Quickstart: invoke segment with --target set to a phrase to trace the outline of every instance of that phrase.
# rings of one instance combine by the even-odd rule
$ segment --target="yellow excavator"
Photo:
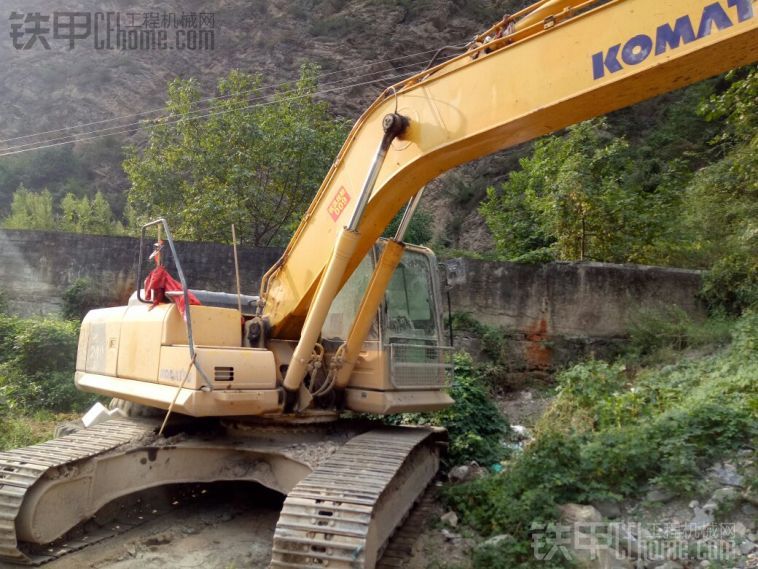
[[[143,228],[143,239],[158,226],[173,259],[182,284],[159,303],[142,289],[141,275],[129,306],[91,311],[82,321],[75,380],[81,390],[113,398],[127,417],[112,419],[36,446],[0,452],[0,563],[42,563],[56,554],[34,545],[52,542],[116,498],[172,482],[254,481],[286,495],[272,549],[271,568],[374,568],[384,546],[437,471],[444,434],[432,429],[387,427],[344,417],[347,412],[378,414],[433,411],[453,403],[446,391],[452,361],[442,328],[440,288],[434,256],[428,249],[402,244],[403,237],[424,185],[445,170],[490,153],[758,60],[758,22],[754,0],[543,0],[500,21],[474,39],[463,53],[439,63],[436,55],[424,71],[384,91],[356,123],[280,260],[264,275],[258,297],[188,290],[168,225],[161,219]],[[377,240],[391,220],[406,203],[405,214],[394,239]],[[161,410],[158,418],[145,410]]]

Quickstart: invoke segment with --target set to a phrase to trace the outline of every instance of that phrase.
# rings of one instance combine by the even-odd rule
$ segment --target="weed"
[[[54,414],[47,412],[38,412],[28,416],[6,416],[0,412],[0,451],[36,444],[51,439],[57,424],[67,420],[72,420],[73,416],[66,414]]]
[[[725,345],[729,340],[734,321],[723,317],[714,317],[697,322],[679,306],[673,305],[661,308],[641,310],[632,315],[628,330],[630,339],[629,356],[636,358],[649,358],[654,354],[669,350],[676,353],[688,348]]]
[[[676,364],[629,369],[625,364],[590,360],[558,374],[557,398],[536,429],[536,440],[520,455],[515,456],[502,474],[447,489],[445,498],[465,522],[483,535],[508,534],[514,539],[499,541],[496,547],[478,549],[474,556],[475,568],[528,567],[535,562],[532,553],[532,526],[557,521],[557,505],[570,502],[586,503],[596,500],[617,500],[638,496],[643,488],[655,483],[681,494],[696,489],[705,468],[755,441],[758,431],[755,418],[758,411],[758,314],[747,312],[732,328],[732,343],[712,353],[682,359]],[[723,338],[722,332],[695,331],[694,325],[686,324],[684,338]],[[661,349],[672,346],[668,340]]]
[[[499,461],[505,457],[506,451],[502,443],[509,430],[508,425],[494,404],[481,375],[474,366],[470,356],[464,353],[454,355],[455,368],[453,381],[449,393],[456,403],[445,410],[430,414],[405,414],[394,418],[395,422],[441,426],[448,430],[450,444],[446,459],[449,465],[462,464],[475,461],[483,465],[490,465]]]

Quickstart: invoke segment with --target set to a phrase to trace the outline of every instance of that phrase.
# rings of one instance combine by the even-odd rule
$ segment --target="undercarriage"
[[[271,568],[373,568],[391,536],[437,471],[444,433],[430,429],[382,426],[372,422],[346,421],[300,426],[180,418],[171,423],[163,436],[158,437],[159,419],[116,419],[37,445],[0,453],[0,566],[17,564],[40,565],[59,555],[44,545],[54,541],[116,499],[152,488],[176,483],[255,482],[287,496],[275,532]]]

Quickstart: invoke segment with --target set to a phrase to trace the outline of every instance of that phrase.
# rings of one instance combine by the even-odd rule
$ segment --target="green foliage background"
[[[707,269],[702,297],[713,309],[735,315],[758,302],[758,135],[758,69],[753,65],[626,109],[570,127],[565,132],[537,140],[518,168],[507,172],[524,149],[512,149],[499,162],[507,181],[486,191],[480,210],[494,237],[496,248],[484,256],[526,262],[543,262],[557,259],[641,263]],[[3,160],[0,166],[0,207],[10,207],[4,227],[60,230],[101,234],[121,234],[150,218],[165,214],[181,239],[230,242],[229,226],[234,223],[243,242],[253,245],[283,245],[292,233],[344,139],[349,125],[331,114],[326,103],[315,98],[318,68],[306,64],[291,91],[281,90],[264,104],[250,104],[263,99],[262,77],[233,71],[218,83],[218,98],[206,105],[196,80],[175,80],[168,87],[169,118],[146,123],[150,135],[145,145],[127,148],[123,167],[131,184],[127,205],[124,195],[102,194],[89,175],[89,165],[121,154],[110,138],[81,154],[62,147]],[[406,240],[442,248],[445,255],[463,253],[444,249],[454,242],[463,216],[454,216],[452,229],[435,227],[433,216],[422,210],[414,218]],[[450,176],[445,190],[456,207],[466,207],[485,193],[482,181]],[[7,205],[10,186],[17,189]],[[400,217],[386,231],[392,234]]]
[[[98,140],[97,144],[67,145],[3,157],[0,161],[0,209],[5,215],[8,211],[14,194],[21,185],[36,193],[48,190],[54,203],[59,204],[68,193],[78,198],[85,197],[93,198],[100,191],[118,217],[122,215],[127,198],[120,190],[120,184],[114,183],[114,178],[118,180],[119,174],[112,165],[119,164],[124,157],[120,139],[116,136],[109,136]]]
[[[76,391],[73,381],[79,326],[77,322],[51,318],[23,319],[10,316],[0,316],[0,395],[5,407],[21,412],[42,410],[58,412],[82,411],[92,396]]]
[[[314,99],[317,86],[317,67],[305,65],[293,90],[281,89],[271,102],[253,103],[264,99],[262,76],[233,71],[217,85],[220,98],[212,100],[206,108],[201,105],[201,93],[195,80],[176,80],[169,84],[167,106],[171,116],[151,125],[149,141],[143,148],[129,147],[123,166],[130,180],[129,201],[140,221],[161,216],[166,216],[177,238],[200,241],[231,242],[230,227],[234,222],[240,240],[248,245],[261,246],[285,244],[321,183],[347,134],[347,124],[329,114],[327,103]]]
[[[24,229],[61,231],[105,235],[120,235],[126,232],[124,225],[115,217],[108,202],[99,191],[92,199],[85,195],[77,198],[73,193],[67,193],[57,205],[53,196],[47,189],[37,193],[31,191],[22,184],[13,194],[9,215],[2,221],[2,227],[10,229]],[[128,207],[125,211],[127,215],[131,212]]]
[[[71,413],[80,413],[94,402],[94,396],[76,390],[73,380],[79,327],[78,322],[58,319],[53,317],[22,319],[2,313],[0,317],[0,450],[33,444],[51,438],[56,423],[69,418]]]
[[[494,236],[499,258],[527,262],[555,259],[640,263],[711,269],[702,294],[712,307],[735,314],[758,303],[758,82],[758,68],[751,66],[684,90],[651,129],[640,133],[634,123],[639,107],[575,125],[562,134],[538,139],[530,156],[521,159],[519,170],[512,171],[503,185],[490,188],[480,210]]]

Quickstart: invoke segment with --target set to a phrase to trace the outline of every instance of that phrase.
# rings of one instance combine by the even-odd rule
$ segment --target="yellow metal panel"
[[[176,396],[174,412],[197,417],[210,416],[260,415],[278,413],[282,410],[283,398],[279,390],[229,390],[204,392],[185,388],[180,390],[178,396],[176,387],[141,381],[137,381],[95,374],[76,372],[75,381],[77,389],[110,397],[117,397],[148,406],[167,409]]]
[[[251,348],[214,348],[200,347],[196,349],[196,361],[213,384],[213,389],[274,389],[276,385],[276,367],[273,353],[267,350]],[[158,372],[158,383],[177,386],[181,384],[188,370],[190,359],[188,347],[184,346],[162,346],[161,351],[160,364]],[[193,366],[184,387],[190,389],[199,389],[205,384]],[[234,381],[214,381],[216,367],[230,368]]]
[[[363,343],[360,351],[357,356],[356,364],[349,378],[349,387],[362,388],[373,390],[390,390],[394,389],[389,379],[388,360],[386,352],[381,349],[381,345],[379,341],[367,341]]]
[[[346,407],[352,411],[382,414],[390,414],[406,412],[428,412],[443,409],[449,406],[454,402],[450,396],[443,391],[385,391],[381,392],[349,388],[345,390],[346,396]]]
[[[199,389],[205,384],[201,376],[197,372],[195,368],[189,369],[190,357],[188,345],[180,346],[162,346],[160,352],[160,357],[159,366],[157,374],[159,384],[178,386],[182,383],[186,374],[189,371],[184,387],[187,389]],[[198,353],[196,362],[201,360],[200,354]],[[196,353],[201,349],[197,348]]]
[[[81,371],[85,371],[86,365],[89,334],[89,322],[94,316],[91,310],[85,317],[80,327],[77,349],[76,364],[76,370]]]
[[[190,310],[194,342],[196,346],[223,346],[238,347],[242,345],[242,317],[239,311],[235,309],[222,308],[205,306],[192,306]],[[162,342],[163,345],[188,344],[186,325],[184,319],[176,306],[171,304],[167,312]]]
[[[174,305],[164,304],[153,307],[149,305],[138,305],[128,307],[121,323],[121,336],[118,354],[117,376],[125,378],[156,382],[159,360],[164,321],[169,311],[175,309]],[[90,338],[90,346],[94,340]]]
[[[750,0],[616,0],[509,45],[493,43],[474,60],[467,54],[396,87],[397,95],[379,99],[360,117],[287,249],[284,262],[269,281],[265,309],[275,337],[297,339],[319,278],[330,256],[337,231],[347,223],[382,134],[381,118],[395,110],[411,119],[410,127],[402,140],[396,140],[388,154],[359,227],[361,239],[344,276],[345,281],[401,206],[424,184],[454,166],[584,120],[712,76],[726,70],[758,60],[758,11]],[[678,43],[668,30],[676,31],[680,37]],[[348,205],[335,210],[335,202]]]
[[[86,355],[85,368],[88,372],[115,375],[119,350],[121,322],[126,311],[126,307],[115,307],[90,311],[82,327],[87,331],[81,335],[86,336]],[[77,365],[81,354],[77,353]],[[80,352],[82,342],[80,337]],[[78,364],[77,369],[81,369]]]

